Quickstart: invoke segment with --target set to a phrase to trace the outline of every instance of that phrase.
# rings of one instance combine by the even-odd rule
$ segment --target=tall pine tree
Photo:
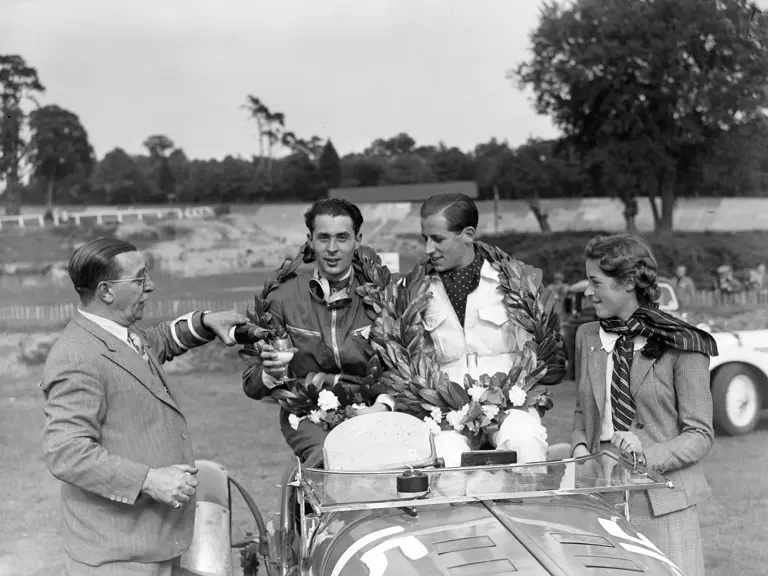
[[[341,163],[338,154],[330,140],[328,140],[324,147],[321,155],[319,159],[319,171],[322,179],[328,188],[334,188],[339,186],[341,181]]]

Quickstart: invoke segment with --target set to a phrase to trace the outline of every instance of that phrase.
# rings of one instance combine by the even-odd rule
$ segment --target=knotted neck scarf
[[[463,328],[465,321],[467,300],[470,293],[478,288],[480,281],[481,270],[484,260],[480,253],[476,251],[474,260],[468,265],[462,268],[440,273],[440,276],[450,302]]]
[[[648,342],[658,346],[674,348],[683,351],[694,351],[717,357],[718,352],[716,342],[710,334],[668,314],[651,305],[642,305],[625,322],[618,318],[600,319],[600,326],[604,331],[619,334],[612,353],[613,367],[611,386],[612,416],[614,429],[620,431],[630,430],[635,414],[635,402],[631,395],[629,384],[634,348],[633,338],[637,336],[644,336]]]
[[[339,309],[348,306],[352,301],[350,294],[351,284],[354,276],[354,272],[351,268],[347,276],[337,281],[332,282],[320,275],[318,269],[314,268],[313,277],[310,281],[309,286],[310,294],[314,300],[330,309]]]

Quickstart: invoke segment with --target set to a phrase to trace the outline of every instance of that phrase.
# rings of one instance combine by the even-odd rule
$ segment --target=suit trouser
[[[298,429],[294,430],[288,421],[289,413],[286,409],[281,409],[280,414],[280,423],[281,429],[286,441],[293,451],[295,455],[299,457],[307,467],[314,468],[322,466],[323,458],[323,445],[328,433],[319,425],[313,423],[306,418],[299,424]]]
[[[99,566],[92,566],[76,561],[68,555],[66,564],[68,576],[171,576],[173,566],[178,564],[179,558],[157,563],[125,562],[111,562],[103,564]]]

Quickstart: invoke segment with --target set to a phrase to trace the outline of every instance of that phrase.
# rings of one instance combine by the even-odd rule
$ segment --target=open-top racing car
[[[222,467],[210,462],[198,462],[200,480],[194,541],[174,575],[229,576],[232,572],[230,546],[241,547],[244,575],[293,576],[439,576],[526,575],[571,576],[637,574],[683,576],[679,569],[652,543],[630,524],[627,501],[632,490],[666,490],[672,486],[667,480],[614,453],[605,452],[578,459],[554,460],[529,464],[514,464],[515,454],[496,450],[463,453],[461,468],[444,468],[436,455],[433,437],[421,421],[407,414],[381,413],[361,416],[345,421],[331,432],[325,444],[325,469],[309,469],[297,464],[285,473],[280,511],[275,523],[265,524],[252,498],[241,489],[257,523],[258,535],[250,543],[230,544],[230,484],[238,487]]]

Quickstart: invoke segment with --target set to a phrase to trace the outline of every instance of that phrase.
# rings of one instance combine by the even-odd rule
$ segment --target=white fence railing
[[[0,329],[21,328],[27,330],[31,328],[47,328],[63,326],[72,316],[76,310],[76,304],[72,302],[44,305],[22,305],[0,306]],[[252,297],[246,298],[212,299],[179,298],[175,299],[148,300],[145,306],[144,319],[159,321],[174,318],[192,310],[220,310],[233,309],[243,312],[253,303]],[[684,308],[710,309],[716,316],[719,310],[738,308],[751,309],[763,307],[768,308],[768,292],[743,292],[735,294],[726,294],[710,291],[698,291],[694,296],[693,301],[687,303]]]
[[[127,220],[135,220],[142,221],[149,218],[160,219],[201,219],[216,216],[213,208],[209,206],[195,206],[185,208],[177,207],[168,208],[164,207],[145,209],[104,210],[95,210],[79,212],[55,211],[52,215],[52,220],[47,222],[43,213],[31,214],[24,214],[16,216],[0,216],[0,231],[5,227],[31,228],[44,227],[49,225],[56,226],[73,221],[75,225],[81,225],[85,220],[98,224],[113,222],[121,223]]]
[[[77,304],[70,302],[48,305],[17,305],[0,307],[0,327],[7,328],[45,328],[65,325],[77,309]],[[193,310],[221,310],[234,309],[244,313],[247,306],[252,305],[252,298],[242,299],[183,299],[150,300],[145,304],[144,319],[160,320],[171,319]]]

